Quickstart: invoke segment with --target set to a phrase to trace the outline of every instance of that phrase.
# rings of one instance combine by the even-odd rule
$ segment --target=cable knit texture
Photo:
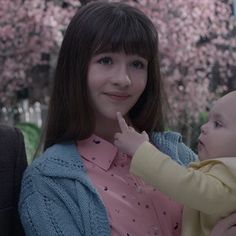
[[[192,150],[187,147],[182,141],[182,137],[179,133],[175,132],[171,132],[170,131],[166,132],[158,132],[160,133],[154,132],[149,135],[150,137],[150,141],[162,152],[166,154],[172,158],[174,160],[181,165],[187,166],[189,163],[197,160],[197,156],[192,151]]]
[[[23,178],[22,187],[19,205],[19,211],[26,235],[31,236],[46,236],[61,236],[65,235],[72,236],[111,236],[110,229],[107,213],[98,193],[86,174],[82,161],[74,143],[68,142],[66,143],[56,144],[48,149],[27,168]],[[150,133],[151,142],[159,148],[163,152],[170,156],[180,164],[185,165],[192,161],[196,161],[196,155],[182,143],[181,137],[178,133],[170,132],[165,132],[161,133]]]

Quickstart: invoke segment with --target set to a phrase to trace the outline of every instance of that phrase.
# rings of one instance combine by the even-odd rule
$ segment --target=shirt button
[[[152,225],[151,228],[152,234],[155,235],[161,236],[161,233],[159,227],[156,225]]]
[[[140,193],[142,192],[142,189],[139,185],[136,189],[137,192]]]

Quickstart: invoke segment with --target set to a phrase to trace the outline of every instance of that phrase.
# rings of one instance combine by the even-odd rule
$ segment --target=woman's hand
[[[219,221],[215,226],[212,231],[209,235],[210,236],[236,236],[236,213],[234,213],[229,216]]]

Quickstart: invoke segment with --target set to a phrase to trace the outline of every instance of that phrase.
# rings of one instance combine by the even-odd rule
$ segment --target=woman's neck
[[[117,121],[116,120],[106,119],[96,119],[96,124],[95,131],[94,133],[100,137],[112,143],[114,142],[114,136],[116,132],[120,132],[120,129]]]
[[[95,134],[104,139],[108,141],[109,142],[113,143],[114,141],[114,136],[116,132],[120,132],[120,130],[113,125],[110,126],[110,125],[106,123],[106,124],[102,126],[104,127],[98,126],[100,127],[96,127]]]

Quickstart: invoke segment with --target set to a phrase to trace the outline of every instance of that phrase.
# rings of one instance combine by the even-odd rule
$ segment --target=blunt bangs
[[[113,8],[113,14],[106,14],[106,19],[96,21],[94,27],[98,29],[99,32],[94,40],[92,48],[92,54],[95,55],[100,53],[109,52],[119,52],[123,51],[127,54],[136,54],[150,61],[153,56],[153,53],[156,52],[156,47],[157,37],[154,30],[150,28],[146,28],[147,22],[146,24],[147,18],[140,19],[140,11],[138,17],[136,17],[136,11],[133,11],[133,14],[126,14],[126,8]],[[110,11],[112,9],[107,9]],[[129,8],[129,6],[126,7]]]

